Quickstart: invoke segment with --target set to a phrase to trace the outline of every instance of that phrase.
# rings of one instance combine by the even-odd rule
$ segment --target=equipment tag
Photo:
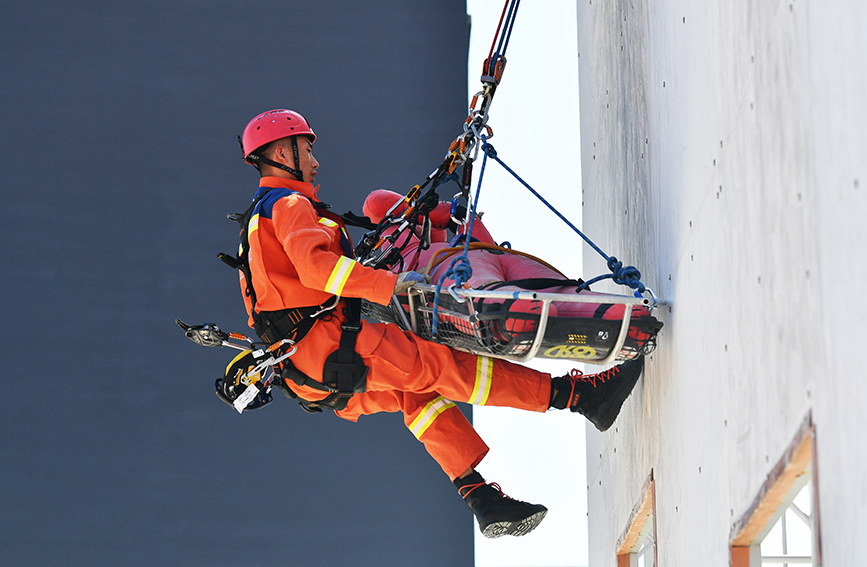
[[[239,413],[243,413],[243,411],[257,395],[259,391],[255,384],[250,384],[241,395],[238,396],[232,404]]]

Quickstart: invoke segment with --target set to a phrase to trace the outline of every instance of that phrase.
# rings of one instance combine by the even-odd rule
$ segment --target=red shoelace
[[[492,483],[483,483],[467,485],[460,487],[458,491],[460,496],[465,499],[469,496],[469,494],[479,487],[488,485],[494,488],[503,496],[507,498],[511,498],[503,493],[500,486],[496,482]],[[465,493],[462,491],[467,490]]]
[[[586,375],[581,371],[577,369],[571,369],[569,377],[571,386],[571,390],[567,407],[573,407],[577,402],[579,396],[576,395],[575,389],[577,382],[587,382],[592,384],[593,388],[597,388],[597,381],[604,383],[619,372],[619,366],[615,366],[596,374]]]
[[[574,387],[575,382],[590,382],[594,388],[597,386],[597,380],[602,383],[604,383],[619,372],[619,366],[614,366],[596,374],[584,375],[583,372],[577,369],[571,369],[569,378]]]

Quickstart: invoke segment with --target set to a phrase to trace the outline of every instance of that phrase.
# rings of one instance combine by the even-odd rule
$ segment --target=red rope
[[[492,64],[491,59],[497,39],[499,36],[505,14],[510,0],[506,0],[504,6],[499,22],[498,27],[492,42],[488,57],[486,61],[488,65]],[[485,69],[485,73],[492,73],[491,69]]]

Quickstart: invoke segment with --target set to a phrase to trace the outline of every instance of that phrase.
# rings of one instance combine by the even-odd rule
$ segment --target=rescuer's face
[[[312,144],[308,138],[304,136],[298,136],[297,142],[299,155],[299,167],[304,176],[304,181],[313,183],[319,166],[319,163],[313,155]]]

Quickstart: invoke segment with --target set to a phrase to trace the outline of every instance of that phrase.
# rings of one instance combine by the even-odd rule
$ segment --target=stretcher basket
[[[492,357],[524,362],[536,357],[559,359],[570,359],[606,366],[618,360],[627,360],[650,353],[656,346],[656,336],[663,324],[651,315],[632,316],[634,305],[653,309],[653,299],[607,294],[584,295],[572,293],[546,293],[531,291],[491,291],[453,288],[439,293],[436,334],[433,330],[435,286],[417,283],[407,294],[393,297],[389,307],[364,301],[362,311],[365,317],[379,321],[395,323],[423,338],[461,350]],[[549,317],[549,307],[552,302],[574,302],[604,305],[624,305],[623,318],[614,320],[591,317]],[[509,311],[507,307],[513,300],[528,300],[535,306],[530,313]]]

